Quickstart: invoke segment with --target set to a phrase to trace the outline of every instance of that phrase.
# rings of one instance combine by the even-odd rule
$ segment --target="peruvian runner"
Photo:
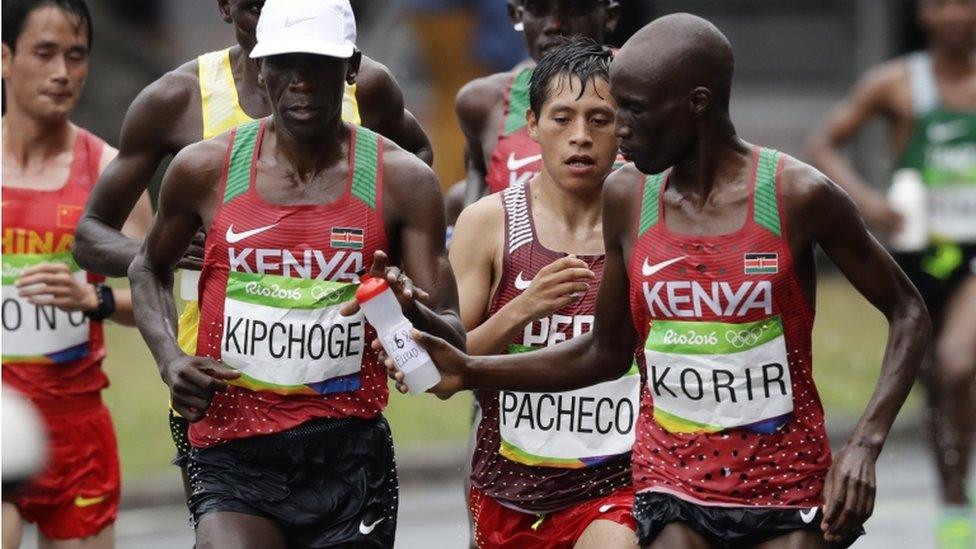
[[[554,345],[584,333],[592,327],[597,288],[604,264],[602,233],[602,183],[611,170],[619,143],[613,131],[615,106],[609,92],[609,52],[592,40],[581,38],[548,50],[534,71],[530,85],[527,131],[542,152],[542,174],[484,198],[466,210],[459,219],[451,259],[458,277],[462,316],[468,331],[468,351],[473,354],[518,353]],[[635,547],[629,455],[633,444],[640,383],[636,367],[621,379],[565,393],[477,392],[481,408],[472,466],[470,502],[476,545],[481,548],[520,547]]]

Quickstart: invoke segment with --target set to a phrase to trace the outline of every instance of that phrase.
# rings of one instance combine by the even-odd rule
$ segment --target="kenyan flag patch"
[[[332,248],[355,249],[362,249],[364,246],[364,229],[360,228],[336,227],[332,227],[331,232],[330,243]]]
[[[778,253],[746,253],[744,256],[744,274],[774,274],[778,272]]]

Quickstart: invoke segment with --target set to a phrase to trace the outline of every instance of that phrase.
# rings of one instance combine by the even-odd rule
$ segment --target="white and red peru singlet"
[[[637,419],[640,381],[636,367],[623,378],[577,390],[557,393],[528,393],[508,391],[477,391],[482,413],[472,465],[472,485],[487,495],[511,507],[534,513],[552,512],[592,498],[604,496],[630,483],[629,455],[634,439],[634,427]],[[567,255],[547,249],[538,241],[532,217],[530,185],[518,183],[502,192],[506,237],[501,278],[488,312],[493,315],[527,288],[540,269]],[[591,284],[590,288],[579,300],[564,307],[548,317],[530,322],[506,350],[510,353],[526,352],[559,343],[589,331],[592,326],[598,284]],[[604,255],[580,257],[600,280],[604,266]]]
[[[343,195],[332,203],[289,206],[271,204],[262,198],[257,187],[256,168],[266,121],[255,121],[239,126],[230,137],[222,193],[223,200],[209,229],[200,283],[201,311],[197,355],[214,358],[243,374],[226,392],[216,393],[204,419],[190,425],[190,442],[200,448],[231,440],[284,431],[316,418],[375,417],[385,408],[388,396],[386,373],[368,343],[376,334],[360,313],[346,318],[339,314],[340,305],[354,296],[358,275],[376,251],[388,248],[382,217],[382,138],[365,128],[350,126],[349,174]]]
[[[821,505],[821,494],[831,459],[822,406],[812,378],[811,338],[814,316],[796,274],[786,234],[787,225],[778,186],[781,157],[775,150],[755,149],[753,187],[746,223],[732,234],[697,236],[669,232],[662,197],[668,176],[660,174],[647,177],[643,191],[641,213],[630,263],[630,300],[634,324],[640,336],[637,354],[643,377],[641,415],[633,456],[635,490],[661,492],[700,504],[726,506],[810,507]]]
[[[2,188],[3,322],[3,382],[21,392],[42,406],[46,403],[56,405],[68,397],[97,397],[100,390],[108,386],[108,379],[101,367],[105,355],[102,322],[92,322],[80,312],[69,313],[51,306],[36,306],[19,297],[14,285],[25,268],[42,263],[63,263],[68,265],[76,278],[89,283],[104,281],[103,277],[81,271],[70,254],[76,227],[99,174],[100,161],[105,147],[105,142],[82,128],[77,128],[72,162],[67,180],[61,188],[47,191],[8,187]]]
[[[533,68],[526,68],[515,74],[512,78],[504,99],[504,115],[502,125],[498,134],[498,139],[489,163],[486,178],[489,194],[499,192],[512,185],[525,183],[542,171],[542,158],[540,145],[530,137],[527,127],[526,112],[529,107],[529,88],[533,72]]]

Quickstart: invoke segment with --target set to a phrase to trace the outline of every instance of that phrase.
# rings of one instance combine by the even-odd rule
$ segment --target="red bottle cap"
[[[388,289],[389,285],[385,279],[381,278],[367,276],[363,276],[359,287],[356,292],[356,300],[360,304],[370,300]]]

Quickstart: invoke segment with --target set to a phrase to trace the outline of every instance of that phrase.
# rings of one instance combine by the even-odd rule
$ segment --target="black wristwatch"
[[[91,320],[96,321],[102,321],[114,314],[116,307],[113,289],[109,286],[102,283],[95,283],[94,287],[98,303],[98,306],[93,310],[84,312],[84,315]]]

